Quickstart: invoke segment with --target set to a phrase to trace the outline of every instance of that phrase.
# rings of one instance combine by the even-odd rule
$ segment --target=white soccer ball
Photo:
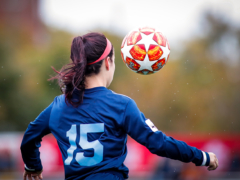
[[[162,33],[158,31],[154,28],[146,27],[142,27],[144,28],[140,28],[130,31],[125,37],[123,40],[121,47],[121,54],[123,61],[132,71],[145,75],[151,74],[157,72],[167,63],[170,53],[170,47],[167,39]]]

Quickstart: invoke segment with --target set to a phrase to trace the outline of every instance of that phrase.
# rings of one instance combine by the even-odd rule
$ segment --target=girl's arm
[[[184,162],[193,162],[197,166],[209,166],[210,160],[209,154],[198,149],[194,147],[188,146],[185,142],[177,140],[171,137],[167,136],[162,132],[158,130],[150,120],[145,118],[143,114],[139,110],[135,102],[131,98],[126,106],[124,118],[123,127],[127,133],[134,139],[141,144],[148,148],[152,153],[160,156],[169,158],[177,160]]]
[[[29,172],[38,172],[42,171],[42,164],[41,164],[39,148],[41,146],[40,142],[41,144],[42,137],[50,133],[49,126],[49,119],[51,111],[53,105],[53,101],[46,109],[42,111],[39,115],[34,121],[30,123],[23,137],[23,138],[20,149],[21,149],[22,157],[25,164],[25,170]]]

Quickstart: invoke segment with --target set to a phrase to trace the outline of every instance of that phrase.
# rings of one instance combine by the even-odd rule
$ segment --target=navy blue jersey
[[[147,147],[149,151],[160,156],[166,157],[184,162],[194,162],[197,166],[209,164],[209,155],[194,147],[189,146],[185,143],[167,136],[156,128],[150,120],[146,118],[139,110],[135,102],[130,98],[126,96],[118,94],[104,87],[98,87],[90,89],[85,89],[84,98],[82,104],[76,108],[65,103],[65,95],[56,96],[54,100],[34,121],[30,123],[24,135],[21,146],[22,156],[25,164],[25,168],[30,171],[37,171],[42,170],[39,149],[42,137],[50,133],[52,133],[57,140],[63,158],[65,173],[65,179],[72,179],[76,180],[81,179],[93,173],[99,172],[110,169],[114,169],[123,173],[124,177],[128,178],[128,168],[123,164],[127,154],[127,135],[129,135],[139,143]],[[73,99],[77,101],[79,90],[74,90],[73,95]]]

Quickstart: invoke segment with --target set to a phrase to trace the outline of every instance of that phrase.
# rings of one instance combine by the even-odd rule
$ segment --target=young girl
[[[24,135],[21,146],[22,157],[25,164],[24,180],[29,179],[42,179],[42,173],[43,169],[40,158],[39,148],[42,137],[50,133],[52,133],[57,140],[63,158],[65,173],[65,179],[70,180],[78,180],[82,179],[89,180],[122,180],[128,178],[128,169],[123,163],[127,155],[127,135],[129,135],[138,142],[148,148],[150,152],[160,156],[182,161],[183,162],[192,162],[197,166],[209,166],[207,170],[215,170],[218,166],[218,161],[215,154],[204,152],[194,147],[189,146],[185,143],[167,136],[157,129],[149,119],[145,118],[144,114],[140,112],[135,102],[129,97],[115,93],[107,88],[112,82],[115,69],[115,63],[114,50],[110,41],[103,35],[99,33],[90,33],[85,35],[74,38],[71,47],[71,57],[72,63],[64,66],[60,72],[56,71],[58,75],[50,79],[57,79],[62,90],[63,94],[56,97],[53,101],[34,121],[30,123]]]

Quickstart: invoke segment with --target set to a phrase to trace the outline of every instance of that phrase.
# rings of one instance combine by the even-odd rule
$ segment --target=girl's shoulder
[[[123,94],[120,94],[115,92],[111,90],[109,90],[109,92],[112,96],[116,96],[114,97],[120,100],[122,100],[128,102],[130,100],[132,100],[130,97]]]

